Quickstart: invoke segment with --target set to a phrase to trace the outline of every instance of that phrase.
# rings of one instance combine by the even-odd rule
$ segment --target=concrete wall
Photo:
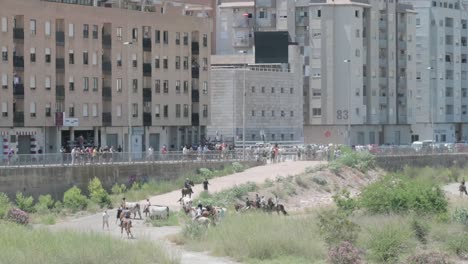
[[[142,180],[146,175],[149,180],[168,180],[175,179],[189,173],[195,173],[199,168],[220,169],[232,163],[227,161],[219,161],[221,162],[198,163],[193,162],[170,164],[150,163],[122,165],[96,165],[69,167],[54,167],[32,168],[23,167],[19,168],[0,168],[0,192],[5,192],[9,197],[14,197],[17,191],[36,197],[43,194],[50,194],[56,199],[62,199],[65,191],[75,185],[80,188],[83,192],[87,192],[87,187],[90,180],[96,176],[100,179],[105,189],[110,190],[113,184],[117,183],[122,184],[127,184],[133,175]],[[243,164],[253,167],[262,164],[255,162],[243,162]]]
[[[397,171],[402,170],[405,166],[422,167],[440,167],[463,166],[468,162],[468,154],[437,154],[435,155],[428,155],[400,156],[378,157],[376,159],[377,166],[389,171]]]

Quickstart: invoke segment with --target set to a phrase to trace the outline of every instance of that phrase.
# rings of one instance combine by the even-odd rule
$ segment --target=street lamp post
[[[131,105],[132,99],[131,101],[130,82],[129,78],[130,64],[129,50],[129,46],[133,44],[132,42],[124,42],[123,45],[126,46],[127,64],[127,69],[126,73],[127,85],[128,106],[128,114],[127,112],[128,120],[128,141],[129,163],[132,159],[132,124],[131,120],[132,116],[131,109]]]
[[[434,137],[434,107],[437,107],[434,105],[432,105],[433,100],[432,75],[432,70],[435,68],[431,67],[427,67],[427,70],[429,70],[429,100],[428,105],[431,109],[430,113],[431,131],[432,142],[435,142]]]
[[[351,80],[351,61],[350,59],[346,59],[345,61],[344,59],[344,63],[347,63],[348,67],[348,91],[347,96],[348,94],[347,108],[347,112],[348,112],[346,116],[347,118],[347,143],[350,147],[351,145],[351,95],[352,95],[351,91],[352,87]]]
[[[243,73],[243,81],[242,108],[242,117],[243,115],[242,122],[243,122],[242,127],[242,143],[243,159],[245,160],[246,155],[245,154],[245,122],[246,117],[245,113],[245,109],[246,91],[246,72],[247,68],[246,61],[246,57],[247,51],[245,50],[243,50],[239,52],[243,54],[244,54],[243,57],[244,68]]]

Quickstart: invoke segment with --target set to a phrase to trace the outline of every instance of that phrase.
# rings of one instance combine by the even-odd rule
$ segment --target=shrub
[[[409,257],[407,260],[407,264],[449,264],[453,263],[449,260],[449,256],[447,254],[439,252],[424,252]]]
[[[448,249],[452,252],[456,254],[461,257],[465,256],[468,252],[468,234],[465,233],[454,236],[448,243]]]
[[[135,183],[134,181],[130,189],[132,191],[136,191],[141,189],[141,185],[140,183],[135,181]]]
[[[318,214],[318,226],[321,234],[323,238],[327,245],[331,246],[340,244],[341,242],[346,241],[353,243],[356,241],[360,228],[358,225],[348,219],[346,215],[340,211],[326,210]]]
[[[11,203],[10,200],[6,194],[0,192],[0,219],[4,219],[7,215],[8,212],[11,207]]]
[[[326,180],[320,177],[314,177],[313,176],[312,181],[315,183],[321,186],[324,186],[328,184]]]
[[[244,167],[241,163],[237,162],[233,162],[232,165],[232,169],[233,167],[234,172],[240,172],[244,171],[245,168]]]
[[[334,201],[338,208],[346,213],[350,214],[355,210],[358,208],[358,202],[354,199],[350,197],[350,193],[348,190],[344,189],[336,194],[332,197]]]
[[[361,254],[363,253],[351,243],[346,241],[345,241],[340,244],[331,248],[328,253],[328,259],[329,263],[334,264],[358,264],[362,263]]]
[[[46,225],[54,225],[56,222],[56,218],[54,214],[48,214],[40,216],[40,223]]]
[[[112,194],[118,194],[116,195],[124,193],[126,190],[126,186],[124,184],[120,184],[116,183],[112,186],[111,190]]]
[[[56,212],[60,212],[62,211],[64,207],[62,202],[60,201],[56,201],[54,205],[54,211]]]
[[[65,207],[74,210],[81,210],[86,208],[88,202],[86,197],[85,196],[81,194],[81,191],[78,187],[74,186],[68,190],[64,193],[63,204]]]
[[[331,171],[336,174],[340,173],[342,168],[342,164],[335,160],[331,162],[330,162],[328,167],[330,170]]]
[[[38,199],[38,201],[35,206],[35,210],[38,212],[45,212],[53,208],[54,206],[54,200],[53,200],[51,195],[49,194],[45,195],[40,195]]]
[[[457,222],[464,225],[468,226],[468,210],[464,208],[456,208],[454,212],[452,213],[452,217],[453,221]]]
[[[200,177],[201,175],[203,179],[204,178],[211,179],[213,177],[213,173],[210,169],[204,168],[200,168],[199,171]]]
[[[417,240],[423,244],[426,244],[427,242],[427,237],[429,233],[429,225],[420,221],[414,218],[411,224],[411,227]]]
[[[345,151],[345,149],[343,155],[342,155],[336,160],[331,163],[337,163],[341,165],[346,166],[360,170],[360,171],[365,172],[375,167],[375,160],[373,155],[367,152],[363,152],[349,151],[351,150]]]
[[[206,226],[195,223],[186,224],[182,232],[183,236],[190,239],[199,239],[204,235],[206,234],[207,228]]]
[[[8,220],[14,222],[18,224],[27,225],[29,222],[29,218],[28,214],[20,209],[16,208],[12,208],[8,211],[7,218]]]
[[[305,188],[303,189],[308,189],[309,187],[307,182],[304,178],[303,176],[296,176],[295,179],[296,184],[300,187]]]
[[[226,207],[240,199],[242,199],[250,192],[254,192],[258,188],[256,184],[252,182],[248,182],[244,184],[237,185],[232,188],[218,192],[212,195],[208,195],[199,196],[195,201],[194,199],[194,204],[202,203],[204,205],[213,205],[222,206]]]
[[[368,244],[369,254],[370,259],[374,262],[382,263],[397,263],[399,256],[406,252],[409,246],[410,236],[411,238],[411,232],[404,227],[404,225],[392,223],[388,223],[369,230],[370,239]]]
[[[26,212],[34,212],[34,198],[31,196],[27,197],[22,194],[21,192],[17,192],[16,195],[16,203],[19,208],[20,209]]]
[[[448,203],[442,190],[437,185],[421,181],[417,181],[404,176],[392,175],[388,175],[380,180],[365,187],[360,195],[359,202],[362,208],[366,209],[370,213],[374,214],[385,213],[405,213],[409,211],[414,211],[420,214],[438,214],[447,212]]]
[[[109,206],[111,203],[110,197],[108,193],[104,190],[100,181],[97,177],[94,177],[90,182],[88,186],[88,189],[91,201],[95,202],[97,204],[102,208],[103,207]]]

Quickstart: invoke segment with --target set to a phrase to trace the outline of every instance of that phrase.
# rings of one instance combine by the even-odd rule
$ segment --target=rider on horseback
[[[184,187],[189,190],[192,191],[191,184],[191,180],[190,182],[189,178],[186,178],[186,181],[184,183]]]

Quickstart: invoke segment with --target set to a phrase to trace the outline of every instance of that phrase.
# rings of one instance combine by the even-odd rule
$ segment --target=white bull
[[[127,207],[129,211],[134,214],[134,220],[136,217],[137,212],[141,220],[142,218],[141,213],[140,204],[135,202],[126,202],[125,205],[126,209]]]
[[[152,205],[149,208],[149,214],[151,219],[155,219],[153,218],[160,219],[167,219],[169,216],[169,208],[168,206]]]

